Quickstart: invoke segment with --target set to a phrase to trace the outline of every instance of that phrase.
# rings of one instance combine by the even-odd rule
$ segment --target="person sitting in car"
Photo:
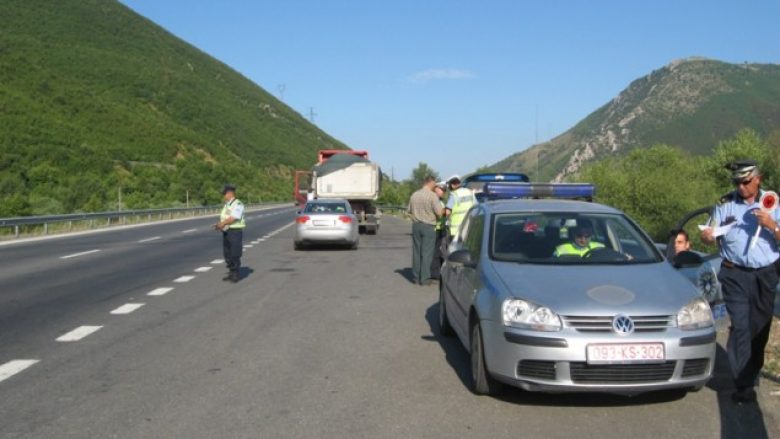
[[[590,251],[595,249],[604,248],[603,244],[591,240],[593,232],[593,227],[591,222],[586,219],[579,219],[573,233],[573,238],[572,242],[562,244],[556,247],[553,256],[557,257],[566,256],[577,256],[581,257]]]

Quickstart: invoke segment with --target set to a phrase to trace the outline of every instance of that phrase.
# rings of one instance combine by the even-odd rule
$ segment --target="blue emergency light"
[[[595,186],[590,183],[521,183],[499,182],[488,182],[484,188],[484,197],[489,200],[521,198],[551,198],[582,199],[591,200],[595,194]]]
[[[475,182],[529,182],[530,180],[527,175],[520,173],[482,173],[469,176],[465,178],[464,183]]]

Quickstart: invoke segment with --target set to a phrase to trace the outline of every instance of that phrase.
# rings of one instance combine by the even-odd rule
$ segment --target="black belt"
[[[762,267],[755,268],[749,267],[744,267],[733,263],[733,262],[723,259],[721,266],[727,268],[741,270],[739,271],[752,272],[759,271],[764,269],[772,267],[774,265],[770,265]]]

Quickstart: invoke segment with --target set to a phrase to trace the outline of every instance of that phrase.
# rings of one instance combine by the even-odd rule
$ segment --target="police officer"
[[[446,242],[445,239],[446,230],[445,225],[446,221],[446,217],[443,215],[436,220],[435,229],[436,236],[434,254],[431,266],[431,279],[440,279],[441,275],[441,269],[444,254],[442,242]],[[440,200],[441,208],[444,209],[444,202],[442,201],[446,193],[446,182],[443,181],[436,184],[433,191]]]
[[[556,257],[572,255],[581,257],[590,251],[600,248],[604,248],[604,245],[598,242],[591,241],[593,230],[592,223],[587,219],[578,219],[573,234],[573,238],[572,242],[559,245],[552,255]]]
[[[215,229],[222,231],[223,237],[223,255],[229,272],[222,280],[235,283],[239,281],[240,259],[242,255],[243,245],[243,229],[245,228],[244,211],[244,206],[242,202],[236,198],[235,193],[236,189],[234,185],[227,184],[223,188],[222,192],[225,203],[220,215],[220,221],[214,225]]]
[[[725,167],[730,170],[735,190],[721,198],[720,204],[715,208],[711,221],[714,226],[730,226],[722,236],[716,236],[712,227],[704,229],[701,234],[702,241],[706,243],[718,242],[722,263],[718,276],[721,284],[724,300],[731,319],[727,350],[736,390],[732,397],[733,401],[740,404],[756,401],[756,393],[754,389],[764,362],[764,350],[771,328],[774,300],[778,277],[774,264],[779,259],[778,242],[780,236],[779,213],[777,209],[772,213],[761,210],[759,203],[762,192],[760,188],[762,177],[756,161],[744,160],[730,163]]]
[[[461,181],[459,175],[453,175],[446,181],[450,189],[444,213],[447,218],[447,222],[449,229],[449,236],[450,240],[458,231],[459,227],[466,215],[468,211],[476,202],[476,198],[472,190],[461,186]]]

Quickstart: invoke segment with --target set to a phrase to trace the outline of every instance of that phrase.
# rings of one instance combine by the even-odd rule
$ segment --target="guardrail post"
[[[108,217],[107,222],[107,227],[111,225],[111,219],[112,218]]]
[[[17,224],[14,228],[15,238],[18,238],[20,233],[20,229],[18,225]]]
[[[94,228],[94,221],[95,220],[91,219],[89,221],[89,227],[90,229]]]
[[[151,222],[152,220],[152,215],[150,212],[148,215],[148,222]]]
[[[71,232],[72,231],[73,221],[68,221],[68,232]]]
[[[47,235],[48,233],[48,223],[44,223],[43,226],[43,231],[44,235]]]

